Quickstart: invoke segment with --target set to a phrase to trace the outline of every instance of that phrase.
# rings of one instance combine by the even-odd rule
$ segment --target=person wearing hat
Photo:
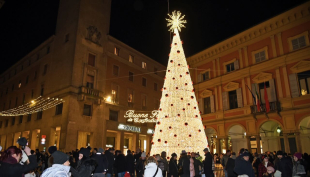
[[[50,146],[48,149],[49,154],[51,155],[55,152],[57,151],[57,147],[55,146]],[[48,167],[51,167],[53,164],[53,157],[51,156],[49,157],[47,163],[48,161]]]
[[[293,166],[292,162],[289,158],[285,157],[284,158],[284,153],[281,151],[277,151],[277,155],[276,153],[278,159],[275,162],[275,170],[281,172],[281,176],[284,177],[291,177],[292,175],[292,170]]]
[[[52,155],[53,159],[53,163],[52,167],[50,167],[43,171],[41,177],[60,177],[58,176],[65,177],[70,177],[70,167],[69,156],[66,154],[60,151],[54,151]]]
[[[105,159],[104,150],[101,148],[99,148],[97,152],[96,151],[96,155],[95,153],[93,157],[96,161],[97,163],[97,165],[95,169],[93,177],[105,177],[106,171],[107,173],[108,165],[106,157]]]
[[[81,177],[90,177],[92,172],[94,171],[96,164],[97,166],[96,160],[90,158],[90,149],[88,148],[81,148],[79,152],[79,159],[77,165],[76,170]],[[74,176],[76,176],[75,174]]]
[[[135,164],[135,160],[133,155],[131,151],[132,150],[127,150],[127,154],[125,158],[125,164],[126,162],[125,168],[126,166],[126,171],[128,171],[131,177],[135,176],[134,175],[135,167],[134,168]]]
[[[166,177],[166,174],[169,173],[169,167],[168,163],[167,158],[166,159],[167,153],[164,151],[162,151],[161,154],[162,161],[164,162],[164,166],[163,177]]]
[[[301,177],[305,177],[308,175],[306,175],[307,173],[305,169],[306,169],[306,165],[303,159],[302,158],[302,154],[300,153],[295,153],[293,159],[294,157],[293,166],[293,173],[292,175],[293,177],[297,176]]]
[[[269,163],[269,158],[266,154],[266,156],[263,156],[262,159],[263,159],[262,163],[259,164],[258,169],[258,177],[262,177],[264,173],[268,172],[267,171],[267,167],[272,166],[270,167],[274,167],[274,166],[270,161]]]
[[[235,164],[236,154],[235,152],[232,152],[230,157],[228,159],[226,164],[225,169],[227,173],[227,176],[230,177],[237,177],[236,173],[234,171]]]
[[[235,161],[235,166],[234,171],[239,175],[248,175],[250,177],[255,177],[255,175],[251,162],[249,161],[250,157],[250,153],[248,151],[244,151],[243,153],[239,155],[240,157],[240,159]]]
[[[213,172],[212,167],[213,159],[210,153],[208,148],[206,148],[203,150],[205,154],[205,159],[203,163],[204,167],[204,173],[206,177],[211,177],[213,176]]]
[[[172,177],[177,177],[179,176],[178,171],[179,169],[177,165],[177,155],[178,154],[174,153],[172,155],[171,153],[171,158],[169,164],[169,175]]]
[[[268,166],[270,167],[267,167],[267,172],[263,174],[263,177],[274,177],[274,173],[275,171],[273,167],[272,166]]]
[[[146,157],[146,153],[144,152],[142,152],[140,157],[136,164],[136,167],[137,177],[143,177],[145,166]]]
[[[188,157],[187,156],[187,152],[184,150],[182,150],[179,161],[178,167],[181,168],[181,166],[183,170],[183,174],[179,175],[182,177],[189,177],[190,175],[190,161]]]
[[[107,161],[108,167],[106,175],[108,177],[112,177],[114,172],[114,168],[113,170],[114,164],[114,148],[109,148],[109,149],[105,151],[105,157]]]

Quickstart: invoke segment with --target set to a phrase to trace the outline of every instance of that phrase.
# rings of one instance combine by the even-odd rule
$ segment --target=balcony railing
[[[102,98],[103,96],[103,92],[98,90],[83,86],[79,88],[81,89],[80,90],[79,93],[81,94],[85,94],[86,96],[90,96],[96,98]]]
[[[252,105],[251,108],[251,114],[267,113],[266,112],[266,104],[261,104],[260,107],[259,111],[257,108],[257,105]],[[281,107],[280,102],[276,101],[277,102],[270,102],[269,104],[270,108],[270,112],[275,112],[279,113],[281,111]]]

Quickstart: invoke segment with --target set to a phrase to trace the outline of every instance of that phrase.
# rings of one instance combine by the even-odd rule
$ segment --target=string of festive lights
[[[168,24],[174,28],[174,33],[165,79],[164,85],[162,90],[162,94],[158,116],[152,141],[151,155],[155,154],[159,154],[163,151],[167,151],[167,154],[177,153],[181,153],[182,149],[188,152],[199,152],[202,156],[204,148],[208,147],[208,144],[204,130],[197,101],[196,100],[195,93],[189,71],[184,52],[178,30],[182,25],[183,21],[179,19],[182,13],[174,11],[170,16],[171,20],[168,20]],[[182,17],[183,20],[184,15]]]
[[[47,97],[49,98],[44,98],[41,96],[33,100],[28,103],[22,105],[18,107],[14,108],[4,111],[0,112],[0,116],[14,116],[25,115],[34,113],[46,110],[56,106],[57,105],[63,103],[64,101],[63,99],[53,98]]]

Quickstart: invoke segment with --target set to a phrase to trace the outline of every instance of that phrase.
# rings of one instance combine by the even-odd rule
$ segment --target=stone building
[[[158,109],[161,94],[160,89],[163,84],[164,71],[166,67],[109,35],[111,0],[94,0],[90,1],[84,0],[60,0],[55,35],[52,36],[7,70],[0,77],[0,99],[1,111],[17,107],[40,96],[64,99],[64,103],[50,109],[30,115],[11,117],[0,117],[0,145],[6,148],[15,144],[17,139],[22,136],[27,138],[31,148],[43,150],[54,144],[61,150],[68,151],[87,146],[96,147],[114,147],[121,150],[129,149],[134,151],[139,147],[143,150],[148,152],[150,148],[150,138],[154,124],[134,124],[127,121],[124,117],[126,110],[139,110],[149,112]]]
[[[225,40],[192,56],[187,59],[191,68],[196,68],[191,71],[192,78],[195,83],[195,89],[202,113],[203,122],[205,126],[209,144],[212,152],[224,153],[228,149],[238,152],[240,148],[244,147],[254,152],[275,151],[281,149],[287,153],[304,152],[310,153],[310,137],[310,50],[309,41],[310,19],[310,2],[307,2]],[[260,96],[260,108],[255,104],[252,94],[257,96],[256,91]],[[267,112],[265,99],[268,99],[270,111]],[[267,98],[265,96],[264,86],[266,86]]]

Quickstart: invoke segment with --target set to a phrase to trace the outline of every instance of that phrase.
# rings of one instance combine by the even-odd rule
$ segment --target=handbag
[[[182,162],[182,166],[178,168],[180,169],[178,169],[178,174],[180,175],[184,174],[183,169],[183,160]]]
[[[152,176],[155,177],[157,175],[158,171],[158,166],[157,169],[154,175]]]

